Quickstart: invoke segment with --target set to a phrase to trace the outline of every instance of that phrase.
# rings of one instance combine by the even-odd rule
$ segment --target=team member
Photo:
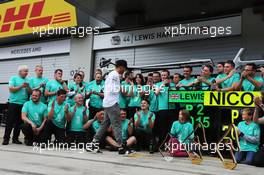
[[[190,112],[184,109],[179,111],[179,120],[174,122],[171,128],[170,134],[174,137],[176,138],[179,143],[177,150],[174,150],[178,152],[176,153],[172,153],[175,155],[173,156],[178,156],[183,157],[188,156],[185,150],[181,150],[180,148],[182,148],[181,144],[185,144],[187,147],[188,149],[188,144],[189,144],[193,141],[194,137],[193,130],[193,125],[189,122]]]
[[[10,94],[8,108],[8,116],[6,124],[4,136],[3,145],[8,145],[9,143],[10,135],[12,131],[13,127],[14,127],[13,133],[13,137],[12,139],[13,143],[18,144],[23,144],[18,139],[20,132],[20,125],[22,124],[21,115],[21,110],[23,106],[24,103],[28,101],[28,97],[31,92],[31,89],[29,85],[29,79],[27,78],[28,72],[28,67],[25,65],[23,65],[18,67],[18,76],[13,76],[10,78],[9,85],[9,90]]]
[[[153,83],[153,73],[149,73],[146,78],[146,83],[148,81],[152,81]]]
[[[261,90],[263,83],[263,78],[260,76],[256,76],[257,66],[253,63],[247,63],[241,75],[239,83],[236,84],[235,87],[236,90],[251,91],[257,91]]]
[[[234,87],[235,83],[238,83],[240,79],[240,75],[239,74],[235,72],[235,65],[233,61],[231,60],[229,60],[225,62],[224,69],[224,73],[226,74],[221,74],[216,77],[216,83],[219,87],[220,89],[218,90],[223,91],[231,91],[235,89]]]
[[[125,154],[126,150],[126,145],[122,144],[121,126],[120,113],[119,103],[120,83],[120,75],[122,75],[125,71],[127,67],[127,62],[124,60],[117,60],[116,62],[116,66],[115,70],[110,73],[107,78],[105,82],[105,87],[103,103],[105,114],[104,120],[100,127],[100,128],[94,137],[92,145],[96,145],[104,135],[111,124],[112,124],[113,131],[115,136],[115,138],[119,147],[119,154]],[[94,151],[98,151],[100,150],[96,150]]]
[[[35,71],[36,77],[32,78],[31,78],[30,82],[30,86],[32,90],[37,89],[39,89],[41,92],[40,101],[45,104],[47,103],[45,95],[44,96],[45,91],[45,87],[47,82],[48,82],[48,78],[44,78],[43,75],[43,67],[40,65],[36,65],[35,67]]]
[[[240,146],[240,151],[238,152],[236,152],[235,156],[238,163],[247,164],[251,165],[252,164],[255,153],[258,151],[258,147],[260,142],[260,129],[258,125],[252,121],[253,113],[253,111],[248,108],[244,108],[242,112],[242,119],[245,121],[240,122],[238,125],[239,142]]]
[[[255,109],[253,117],[253,120],[255,123],[263,125],[264,123],[264,91],[262,91],[262,95],[261,97],[257,97],[254,99]],[[255,155],[253,161],[253,165],[260,167],[264,167],[264,151],[263,146],[264,146],[263,144],[261,148]]]
[[[88,120],[89,112],[89,110],[85,107],[83,106],[84,98],[82,94],[78,94],[74,97],[75,103],[75,105],[70,108],[69,109],[69,115],[68,122],[70,122],[68,137],[67,136],[69,145],[70,144],[72,143],[81,144],[79,143],[83,144],[87,141],[85,140],[86,136],[85,131],[83,127],[84,123]]]
[[[128,96],[130,84],[131,81],[134,81],[130,79],[130,75],[131,73],[132,72],[128,71],[124,74],[124,79],[125,77],[124,81],[121,82],[121,87],[120,92],[119,103],[120,109],[126,109],[128,106],[129,98]]]
[[[224,68],[225,62],[218,62],[217,65],[217,74],[222,76],[224,75]],[[221,75],[221,74],[222,74],[223,75]]]
[[[81,81],[83,85],[86,89],[88,88],[88,84],[85,80],[84,82],[85,75],[84,71],[79,71],[78,74],[79,74],[83,77],[81,77]]]
[[[74,76],[74,81],[73,83],[69,83],[68,87],[69,91],[70,92],[66,95],[68,96],[67,98],[67,102],[70,106],[74,106],[75,104],[75,102],[74,97],[78,94],[83,94],[81,95],[85,96],[86,90],[84,85],[82,81],[82,75],[78,73],[77,72]]]
[[[172,88],[175,89],[179,89],[175,87],[180,83],[181,79],[181,75],[179,73],[175,73],[173,76],[173,82],[175,85],[176,86]]]
[[[135,128],[135,135],[137,140],[137,144],[139,148],[146,149],[148,149],[150,153],[153,153],[154,151],[154,136],[152,130],[154,126],[155,118],[155,114],[149,111],[149,101],[145,99],[143,99],[141,103],[141,110],[136,112],[134,116],[135,120],[135,124],[134,122]]]
[[[121,121],[122,133],[122,139],[123,143],[127,142],[127,146],[131,148],[132,146],[136,144],[136,140],[135,136],[131,136],[133,132],[133,128],[132,128],[130,120],[127,119],[127,114],[125,110],[123,109],[121,109],[120,114]],[[111,150],[116,150],[118,147],[118,145],[113,136],[114,136],[112,128],[110,126],[109,132],[110,130],[110,135],[106,137],[106,141],[111,148]]]
[[[43,103],[40,100],[41,95],[41,91],[39,89],[35,89],[32,93],[31,100],[27,102],[23,105],[21,118],[24,122],[21,127],[23,132],[25,136],[25,144],[28,146],[32,146],[34,142],[39,143],[42,141],[43,137],[43,130],[45,123],[47,119],[47,106]]]
[[[54,76],[54,80],[50,80],[46,85],[45,94],[46,97],[48,97],[48,103],[50,103],[50,102],[55,100],[56,99],[57,91],[60,89],[64,89],[67,93],[68,89],[66,84],[62,79],[63,71],[61,69],[57,69],[56,71],[55,69]]]
[[[63,89],[59,89],[57,92],[57,96],[55,100],[51,101],[50,102],[48,106],[48,122],[47,120],[44,130],[45,137],[44,135],[44,141],[47,143],[48,140],[50,140],[52,134],[56,135],[55,136],[56,141],[59,143],[64,143],[65,141],[65,127],[67,118],[69,121],[69,113],[68,109],[69,107],[67,103],[66,102],[66,94],[67,92]]]
[[[153,82],[154,81],[148,80],[145,86],[143,87],[144,91],[144,97],[148,99],[150,103],[149,109],[150,111],[155,113],[156,112],[158,111],[157,96],[155,94],[155,90]]]
[[[98,73],[95,74],[95,80],[89,83],[89,87],[87,91],[89,92],[90,100],[89,106],[90,114],[90,118],[94,117],[95,115],[102,107],[104,95],[103,91],[104,89],[104,81],[102,79],[102,74],[98,72]]]
[[[153,72],[153,80],[154,86],[157,82],[158,84],[161,80],[161,76],[160,72]]]
[[[168,92],[172,87],[176,87],[175,86],[174,84],[170,82],[169,78],[169,74],[170,74],[168,70],[163,70],[161,74],[162,80],[162,82],[156,84],[157,88],[158,87],[155,92],[158,102],[158,110],[157,119],[155,125],[155,134],[159,135],[159,145],[164,140],[166,136],[169,131],[169,130],[174,120],[175,122],[176,117],[174,113],[176,112],[175,109],[175,104],[169,103],[169,96]]]
[[[189,86],[189,84],[194,82],[195,80],[196,79],[191,76],[192,74],[193,69],[192,68],[191,66],[185,66],[183,69],[183,73],[184,79],[181,80],[178,84],[177,86],[176,84],[176,88],[179,88],[181,90],[190,90],[194,88],[192,87],[187,87],[188,84]]]
[[[262,79],[264,79],[264,66],[263,66],[260,68]],[[264,82],[262,85],[262,91],[264,91]]]
[[[193,83],[191,83],[188,85],[187,86],[191,87],[195,87],[195,89],[210,90],[212,85],[215,80],[215,79],[213,76],[212,78],[213,68],[211,65],[206,65],[202,67],[202,71],[200,76],[197,77]]]
[[[135,85],[133,81],[131,81],[131,85],[129,91],[128,97],[131,97],[129,98],[128,109],[128,117],[129,119],[132,118],[135,113],[137,109],[140,109],[141,102],[143,94],[144,79],[142,75],[143,74],[137,74],[135,77]]]

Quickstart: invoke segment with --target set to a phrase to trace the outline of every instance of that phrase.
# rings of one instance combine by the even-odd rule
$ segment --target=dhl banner
[[[235,91],[227,92],[207,91],[169,91],[169,102],[178,103],[199,103],[204,105],[205,106],[212,106],[233,107],[254,107],[254,97],[258,96],[262,96],[260,92],[246,91]]]
[[[77,23],[75,7],[71,5],[63,0],[16,0],[6,3],[0,4],[0,38],[32,33],[38,28],[53,27],[53,28],[60,27],[72,27],[77,25]]]

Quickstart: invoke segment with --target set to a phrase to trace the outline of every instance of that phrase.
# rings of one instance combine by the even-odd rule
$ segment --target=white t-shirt
[[[117,103],[119,103],[119,99],[120,85],[120,77],[119,73],[115,70],[111,72],[106,79],[105,82],[104,92],[103,107],[110,107]]]

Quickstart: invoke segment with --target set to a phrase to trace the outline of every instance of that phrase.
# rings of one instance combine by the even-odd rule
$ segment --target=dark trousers
[[[264,150],[261,150],[257,152],[256,153],[253,160],[253,165],[257,166],[258,167],[264,167]]]
[[[135,136],[137,140],[137,145],[139,148],[140,149],[148,150],[150,145],[153,145],[154,143],[154,137],[151,131],[149,134],[148,132],[144,132],[143,130],[136,129],[135,132]]]
[[[5,130],[4,136],[4,140],[8,140],[10,139],[10,135],[12,131],[13,127],[14,128],[13,135],[13,140],[18,140],[18,139],[20,132],[20,127],[23,122],[22,121],[21,116],[21,112],[23,105],[11,103],[9,103],[8,108],[8,115]]]
[[[49,121],[46,122],[44,129],[44,140],[43,140],[46,144],[51,138],[52,134],[56,135],[55,136],[56,142],[61,143],[65,143],[65,130],[64,128],[60,128],[53,124],[53,122],[49,120]]]
[[[69,144],[76,143],[78,146],[78,144],[82,144],[86,143],[86,133],[81,131],[77,132],[79,131],[69,131],[68,135],[67,136],[67,143]]]
[[[173,122],[177,120],[177,111],[175,110],[160,110],[159,112],[158,110],[157,116],[155,120],[154,129],[154,135],[159,137],[159,145],[161,144],[166,137],[169,132],[170,132]]]
[[[41,143],[43,140],[43,128],[38,135],[35,135],[32,129],[32,126],[31,125],[27,123],[23,123],[21,126],[21,129],[23,133],[25,136],[25,140],[30,143],[37,142],[37,143]]]
[[[255,153],[256,152],[250,151],[238,151],[240,152],[236,152],[235,155],[236,160],[238,163],[252,165]]]

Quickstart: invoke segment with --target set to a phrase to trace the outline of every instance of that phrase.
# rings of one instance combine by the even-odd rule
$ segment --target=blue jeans
[[[252,165],[253,160],[255,153],[256,152],[250,151],[238,151],[240,152],[236,152],[235,155],[235,156],[237,163]]]

